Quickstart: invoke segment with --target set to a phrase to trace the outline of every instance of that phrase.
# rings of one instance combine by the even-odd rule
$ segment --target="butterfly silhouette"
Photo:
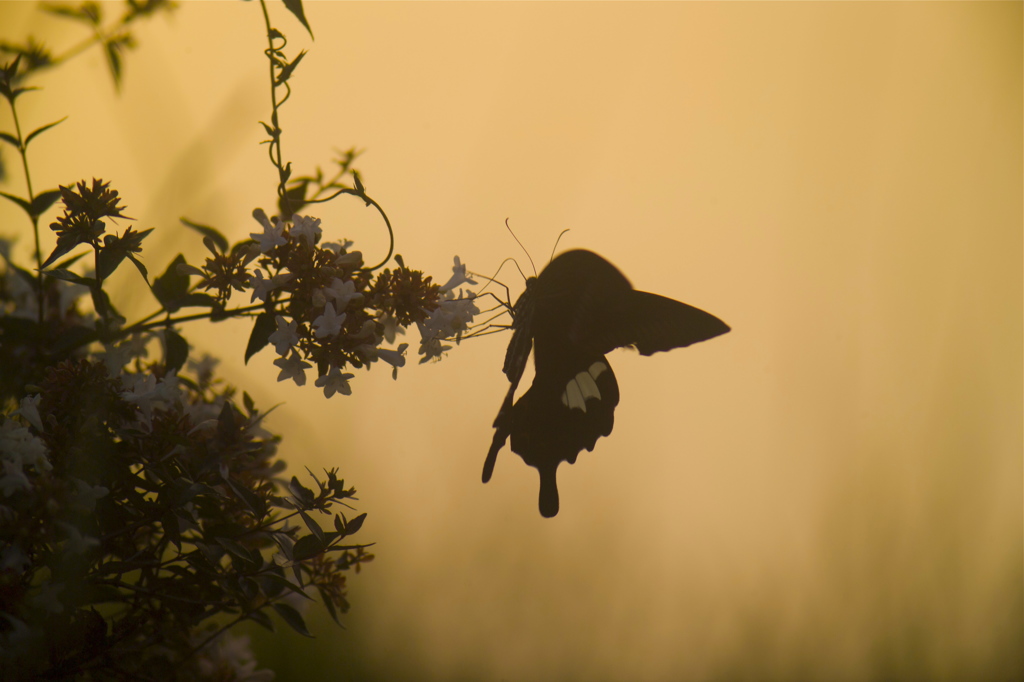
[[[728,332],[730,328],[717,317],[682,302],[635,289],[616,267],[594,252],[573,249],[554,258],[538,276],[527,280],[526,288],[512,308],[513,335],[506,352],[503,370],[511,384],[493,425],[496,430],[483,467],[483,483],[490,481],[498,453],[511,436],[511,449],[540,473],[539,508],[544,517],[554,517],[559,509],[556,472],[563,460],[573,464],[582,448],[592,451],[598,438],[611,434],[619,392],[615,376],[605,354],[618,347],[633,346],[644,356],[703,341]],[[535,374],[531,387],[514,403],[514,396],[533,346]]]

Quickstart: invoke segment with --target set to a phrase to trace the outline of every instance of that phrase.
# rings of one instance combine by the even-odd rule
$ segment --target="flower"
[[[441,288],[442,291],[449,292],[462,285],[467,283],[472,285],[476,285],[476,281],[467,276],[466,269],[466,265],[461,263],[460,259],[457,255],[454,257],[453,276]]]
[[[378,358],[393,366],[393,379],[397,379],[397,371],[399,367],[403,367],[406,361],[405,354],[409,344],[404,343],[399,346],[397,350],[385,349],[381,348],[376,350]]]
[[[332,303],[327,303],[324,308],[324,312],[314,320],[313,325],[316,329],[315,334],[316,338],[332,337],[336,336],[340,331],[346,317],[345,312],[338,316]]]
[[[311,368],[312,364],[305,362],[293,349],[289,358],[282,357],[275,360],[273,364],[281,368],[278,378],[279,382],[287,379],[292,378],[297,386],[303,386],[306,382],[305,370]]]
[[[346,309],[350,302],[361,300],[364,294],[357,292],[353,280],[343,280],[339,278],[333,278],[331,285],[323,290],[325,297],[333,299],[337,304],[335,309],[342,311]]]
[[[351,395],[352,391],[347,381],[355,376],[349,373],[343,373],[336,367],[332,367],[328,374],[320,376],[315,382],[315,386],[323,388],[325,397],[328,398],[332,397],[335,393],[339,392],[345,395]]]
[[[286,356],[291,348],[300,341],[296,331],[297,325],[296,321],[287,321],[283,316],[277,315],[276,318],[277,330],[268,336],[268,342],[275,344],[275,349],[280,356]]]
[[[264,278],[262,270],[256,268],[253,275],[250,276],[248,283],[253,289],[251,300],[252,303],[258,298],[265,303],[267,296],[271,291],[294,278],[294,273],[281,273],[269,279]]]
[[[287,240],[282,235],[285,225],[280,219],[275,217],[273,226],[262,209],[258,208],[253,211],[253,217],[263,226],[264,230],[262,233],[251,233],[249,236],[259,243],[259,248],[261,253],[267,253],[275,247],[285,244]]]
[[[30,490],[32,486],[30,482],[23,472],[21,462],[8,459],[4,459],[2,463],[3,469],[3,473],[0,477],[0,490],[4,497],[8,497],[19,490]]]
[[[290,233],[294,236],[304,238],[310,247],[314,246],[319,239],[322,232],[320,225],[320,219],[307,216],[293,215],[293,226]]]

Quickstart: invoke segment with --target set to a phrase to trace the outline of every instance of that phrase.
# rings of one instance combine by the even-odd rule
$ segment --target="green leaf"
[[[172,329],[168,328],[164,330],[165,340],[165,364],[168,372],[175,372],[179,371],[187,359],[188,355],[188,344],[184,338]]]
[[[47,124],[31,132],[26,138],[24,143],[25,149],[33,138],[45,131],[59,124],[68,118],[66,117],[49,124]]]
[[[285,65],[277,77],[277,85],[281,85],[289,79],[294,70],[305,56],[306,53],[303,49],[299,54],[292,62]]]
[[[302,537],[297,541],[292,549],[294,561],[299,562],[306,560],[323,552],[325,548],[323,543],[314,535],[308,535]]]
[[[300,634],[312,638],[313,636],[308,630],[302,617],[296,609],[285,603],[274,603],[271,606],[286,623],[294,630]]]
[[[34,198],[31,204],[30,209],[34,217],[40,215],[50,208],[61,196],[59,190],[49,190],[41,193]]]
[[[259,496],[244,486],[236,483],[229,477],[226,481],[232,490],[242,501],[246,506],[257,518],[261,518],[266,515],[267,510],[265,501]]]
[[[47,258],[42,265],[43,268],[47,267],[59,258],[68,253],[79,244],[88,242],[80,242],[78,238],[69,233],[65,232],[58,236],[56,245],[53,251]]]
[[[298,501],[308,507],[313,504],[315,497],[314,493],[309,489],[303,486],[299,481],[296,476],[293,476],[289,484],[289,489]]]
[[[320,595],[321,602],[327,610],[333,621],[338,625],[343,627],[338,615],[334,603],[322,588],[318,587],[318,591]]]
[[[314,519],[313,519],[304,511],[300,509],[297,511],[309,530],[315,535],[322,545],[325,544],[324,532]]]
[[[136,258],[134,254],[128,252],[127,256],[130,261],[134,264],[142,276],[144,280],[148,283],[148,271],[144,264]]]
[[[261,610],[257,610],[247,614],[246,618],[252,620],[271,632],[275,632],[275,628],[272,621],[268,615]]]
[[[104,45],[112,77],[115,83],[115,87],[119,87],[120,83],[122,67],[121,63],[120,44],[115,40],[110,40]]]
[[[44,272],[44,275],[52,277],[60,280],[67,281],[92,288],[97,282],[96,279],[84,277],[66,269],[52,269]]]
[[[229,242],[219,231],[211,227],[195,223],[183,217],[178,219],[186,226],[213,240],[222,253],[227,251],[229,247]]]
[[[20,143],[16,137],[4,132],[0,132],[0,140],[7,142],[13,146],[17,149],[21,149]]]
[[[179,254],[170,264],[163,274],[154,281],[152,289],[155,296],[169,314],[175,312],[181,307],[181,301],[188,292],[189,276],[178,272],[178,265],[186,263],[183,255]]]
[[[305,17],[301,0],[284,0],[284,3],[287,9],[293,13],[305,27],[310,34],[311,38],[313,37],[313,33]]]
[[[262,312],[256,319],[247,346],[244,359],[246,363],[254,355],[268,344],[270,335],[276,330],[276,325],[275,316],[268,312]]]
[[[0,192],[0,195],[19,205],[29,216],[32,216],[32,208],[30,203],[24,199],[4,192]]]
[[[354,534],[362,527],[364,520],[365,522],[366,512],[356,517],[346,523],[344,532],[346,536]]]
[[[114,235],[109,235],[105,238],[103,246],[99,250],[97,258],[97,275],[100,280],[104,280],[111,275],[125,258],[131,254],[140,251],[142,240],[152,232],[154,228],[134,233],[129,226],[121,238]],[[146,274],[143,266],[142,271],[145,279]]]

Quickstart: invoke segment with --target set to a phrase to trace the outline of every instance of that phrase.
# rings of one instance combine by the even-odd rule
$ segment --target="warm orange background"
[[[270,6],[275,23],[291,38],[290,53],[309,48],[283,115],[286,154],[302,172],[350,145],[367,150],[357,166],[396,226],[398,252],[444,281],[454,253],[483,273],[511,255],[530,266],[501,223],[507,217],[540,269],[562,229],[560,248],[587,247],[613,260],[637,286],[705,307],[733,326],[732,334],[695,347],[645,359],[621,350],[612,356],[622,393],[614,434],[561,473],[562,511],[554,521],[539,518],[536,473],[506,450],[489,485],[478,481],[493,418],[508,383],[500,371],[507,334],[466,342],[441,363],[358,375],[353,397],[325,400],[316,388],[276,384],[269,351],[242,366],[246,327],[187,328],[191,341],[223,357],[223,373],[266,407],[283,402],[271,419],[292,470],[334,466],[359,489],[378,560],[352,582],[346,632],[317,621],[315,642],[288,637],[284,648],[257,642],[282,679],[569,680],[1004,678],[1024,674],[1024,535],[1022,491],[1022,3],[378,4],[316,2],[306,6],[317,40],[312,43],[279,2]],[[27,127],[71,116],[32,148],[36,189],[98,175],[115,183],[140,227],[158,227],[145,258],[157,272],[179,251],[199,255],[198,238],[176,224],[182,214],[240,237],[256,229],[252,207],[272,208],[273,175],[256,121],[269,118],[262,21],[257,3],[186,2],[175,16],[142,29],[118,98],[95,51],[37,83],[46,89],[23,99]],[[387,248],[382,226],[354,199],[321,211],[328,235],[355,239],[372,261]],[[81,38],[24,3],[1,3],[0,38],[20,38],[30,31],[66,46]],[[153,308],[127,276],[117,300],[138,314]],[[18,215],[3,206],[0,233],[27,235]],[[9,191],[23,191],[14,156],[4,148]],[[502,277],[518,293],[522,281],[508,268]]]

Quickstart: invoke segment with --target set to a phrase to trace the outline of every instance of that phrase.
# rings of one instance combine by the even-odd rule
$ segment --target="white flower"
[[[306,362],[293,350],[289,358],[281,357],[274,361],[275,365],[281,368],[278,378],[279,382],[291,378],[299,386],[303,386],[306,382],[305,370],[311,368],[311,364]]]
[[[92,486],[85,482],[79,479],[73,479],[75,490],[75,495],[71,502],[72,506],[90,513],[94,511],[97,500],[101,499],[109,493],[109,489],[102,486]]]
[[[285,244],[286,240],[282,235],[285,225],[279,218],[275,218],[274,225],[271,224],[265,213],[262,209],[257,208],[253,212],[253,217],[263,226],[264,230],[262,233],[251,233],[250,237],[259,242],[259,249],[261,253],[266,253],[276,246]]]
[[[133,345],[131,341],[125,341],[116,345],[112,345],[104,343],[104,351],[98,354],[102,360],[108,374],[112,377],[116,377],[120,375],[123,368],[133,357]]]
[[[100,545],[99,540],[93,537],[82,535],[78,528],[71,524],[63,522],[57,522],[57,525],[63,529],[67,534],[65,550],[72,555],[83,554],[90,549]]]
[[[2,460],[3,469],[3,473],[0,477],[0,490],[4,497],[8,497],[19,490],[30,490],[32,485],[23,472],[21,462],[9,459]]]
[[[399,326],[395,317],[387,313],[382,313],[377,321],[383,326],[383,338],[389,343],[394,343],[398,334],[405,335],[405,329]]]
[[[226,632],[200,650],[196,658],[200,674],[202,679],[232,680],[236,682],[272,682],[275,676],[272,670],[256,670],[257,662],[250,648],[248,636],[234,636]]]
[[[38,406],[41,399],[41,394],[35,394],[23,398],[20,402],[19,409],[15,411],[15,414],[20,414],[28,423],[41,432],[43,431],[43,425],[38,410]]]
[[[325,397],[330,398],[337,392],[347,395],[351,395],[352,390],[347,381],[355,376],[349,373],[343,373],[336,367],[332,367],[327,375],[320,376],[315,382],[315,386],[319,387],[323,387]]]
[[[258,298],[265,302],[268,294],[273,290],[294,278],[294,273],[280,273],[269,279],[264,278],[262,270],[256,268],[253,275],[249,277],[248,285],[254,289],[251,298],[252,303]]]
[[[406,361],[405,354],[409,344],[403,343],[395,350],[385,349],[381,348],[377,349],[377,355],[379,359],[385,361],[393,367],[392,375],[393,379],[397,379],[397,372],[399,367],[403,367]]]
[[[444,298],[426,321],[417,324],[422,338],[419,353],[425,356],[420,363],[439,356],[452,347],[441,344],[442,340],[455,339],[458,343],[462,333],[469,328],[474,315],[480,314],[475,304],[475,295],[471,292],[465,296],[461,291],[456,299],[451,291],[444,293]]]
[[[297,326],[297,321],[288,321],[282,316],[278,315],[276,318],[277,330],[268,337],[269,342],[274,344],[276,352],[281,356],[286,356],[288,352],[299,340],[296,330]]]
[[[154,409],[167,409],[181,400],[181,392],[176,374],[172,371],[158,381],[153,374],[127,374],[122,377],[122,384],[128,389],[121,392],[121,396],[128,402],[139,406],[142,422],[148,426]]]
[[[316,318],[313,323],[315,330],[315,334],[316,338],[333,337],[339,333],[346,318],[346,314],[338,315],[332,303],[326,303],[323,314]]]
[[[334,259],[333,264],[347,270],[354,270],[360,268],[363,263],[362,253],[359,251],[354,251],[342,254]]]
[[[216,358],[204,353],[200,359],[196,360],[190,357],[187,362],[188,369],[196,375],[202,384],[209,384],[213,377],[214,368],[221,362]]]
[[[19,473],[23,465],[30,465],[38,472],[50,471],[52,467],[48,457],[48,451],[43,441],[36,436],[26,427],[13,420],[6,420],[0,427],[0,453],[4,453],[7,459],[17,461]]]
[[[293,226],[290,232],[292,236],[304,238],[310,247],[314,246],[322,233],[320,226],[321,219],[307,216],[301,216],[297,214],[293,216]]]
[[[459,257],[455,255],[454,259],[453,274],[446,284],[441,287],[441,291],[448,292],[454,291],[459,286],[467,283],[472,285],[476,285],[476,281],[467,276],[466,269],[466,265],[462,264]]]
[[[343,280],[339,278],[334,278],[331,283],[330,287],[324,289],[323,292],[325,296],[334,300],[338,304],[334,307],[339,311],[345,310],[351,301],[363,299],[363,295],[356,291],[355,283],[351,280]]]

